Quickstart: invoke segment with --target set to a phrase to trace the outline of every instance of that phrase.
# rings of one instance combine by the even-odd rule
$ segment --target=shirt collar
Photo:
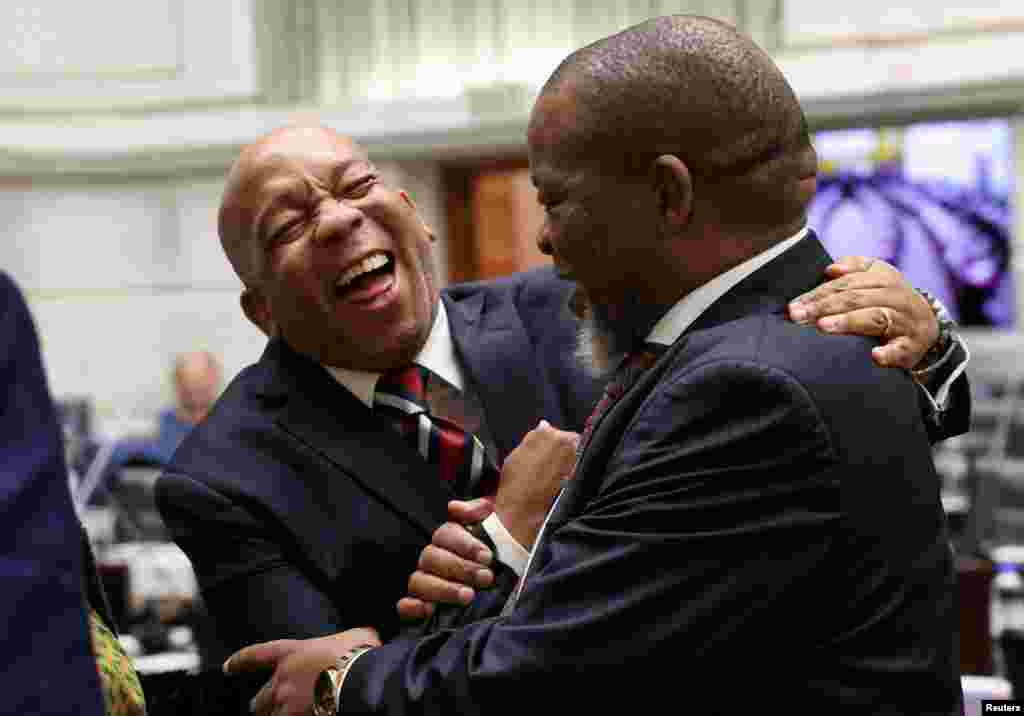
[[[456,357],[447,316],[443,302],[438,301],[434,321],[426,342],[414,362],[428,369],[459,390],[463,389],[462,372]],[[381,376],[380,372],[363,371],[330,366],[325,366],[329,373],[362,402],[372,409],[374,402],[376,384]]]
[[[809,229],[805,227],[795,235],[778,243],[727,271],[717,276],[686,295],[670,308],[654,326],[646,338],[648,342],[667,346],[673,344],[692,323],[696,321],[711,305],[744,279],[793,246],[807,235]]]

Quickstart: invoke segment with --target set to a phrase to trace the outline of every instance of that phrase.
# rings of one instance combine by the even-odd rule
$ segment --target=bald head
[[[178,412],[183,421],[192,424],[198,423],[208,412],[216,398],[221,380],[221,370],[219,362],[213,354],[207,351],[197,351],[181,354],[176,357],[174,368],[174,381],[178,404]]]
[[[577,157],[602,157],[619,152],[624,163],[641,169],[651,157],[670,153],[683,159],[693,176],[698,196],[719,193],[726,199],[738,190],[745,192],[751,220],[764,225],[802,212],[813,193],[816,158],[811,146],[802,109],[785,78],[767,54],[734,28],[717,20],[695,16],[671,16],[650,20],[576,51],[565,60],[547,82],[541,95],[565,94],[573,98],[575,130],[564,146]]]

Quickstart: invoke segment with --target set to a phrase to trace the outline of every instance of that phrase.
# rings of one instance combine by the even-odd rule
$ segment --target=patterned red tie
[[[376,409],[392,419],[396,428],[428,463],[437,467],[440,478],[450,484],[455,494],[465,498],[496,494],[499,472],[487,457],[484,447],[476,436],[454,421],[431,414],[426,398],[428,383],[439,379],[424,367],[413,364],[381,376],[377,384],[374,401]]]
[[[631,352],[627,354],[606,386],[602,396],[585,422],[584,429],[578,444],[577,453],[577,465],[585,447],[589,442],[596,425],[605,414],[637,380],[641,374],[655,363],[660,353],[660,346],[654,346],[646,350]]]

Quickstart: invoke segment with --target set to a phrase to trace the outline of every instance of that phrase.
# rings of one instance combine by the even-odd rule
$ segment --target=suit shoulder
[[[266,411],[266,400],[257,389],[266,379],[266,369],[258,363],[246,367],[228,384],[205,419],[188,433],[173,455],[167,471],[182,473],[199,480],[218,475],[226,465],[236,466],[253,455],[253,450],[246,447],[246,443],[254,440],[256,435],[273,431],[273,421]]]
[[[920,422],[916,387],[904,371],[876,366],[871,356],[871,349],[878,342],[866,337],[824,334],[811,327],[800,326],[775,315],[758,315],[693,333],[677,358],[674,381],[706,380],[711,374],[718,380],[731,384],[746,383],[774,384],[796,398],[814,405],[815,411],[824,417],[840,414],[848,417],[886,412],[900,416],[902,422]]]
[[[25,320],[29,318],[30,312],[23,293],[11,277],[0,270],[0,318],[9,321]]]
[[[21,301],[21,293],[14,281],[6,272],[0,270],[0,296],[2,296],[5,303],[13,296],[17,296],[16,300]]]
[[[827,383],[905,382],[906,376],[902,371],[877,367],[871,357],[871,350],[877,343],[876,339],[859,336],[825,334],[812,327],[798,325],[777,314],[752,316],[691,334],[680,358],[689,366],[716,361],[738,361],[775,368],[798,382],[813,386],[823,381]]]
[[[552,267],[542,267],[493,279],[457,284],[447,287],[444,291],[452,300],[459,301],[482,293],[493,299],[505,299],[519,302],[544,303],[563,302],[568,299],[573,284],[557,277]]]

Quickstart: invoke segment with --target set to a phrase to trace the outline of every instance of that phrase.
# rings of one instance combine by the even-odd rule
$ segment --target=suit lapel
[[[279,401],[275,420],[281,427],[330,462],[372,494],[410,520],[428,539],[436,527],[447,519],[447,502],[454,497],[446,485],[428,473],[422,459],[385,419],[375,413],[337,382],[323,367],[291,350],[283,341],[277,340],[269,347],[281,370],[276,371],[275,386],[267,386],[264,395]]]
[[[488,306],[488,295],[483,289],[456,301],[446,295],[442,296],[447,310],[452,338],[466,378],[480,397],[489,429],[496,442],[502,460],[517,445],[511,436],[521,435],[536,426],[540,419],[542,402],[541,381],[536,378],[534,362],[530,349],[531,344],[521,320],[512,302],[507,300]]]

